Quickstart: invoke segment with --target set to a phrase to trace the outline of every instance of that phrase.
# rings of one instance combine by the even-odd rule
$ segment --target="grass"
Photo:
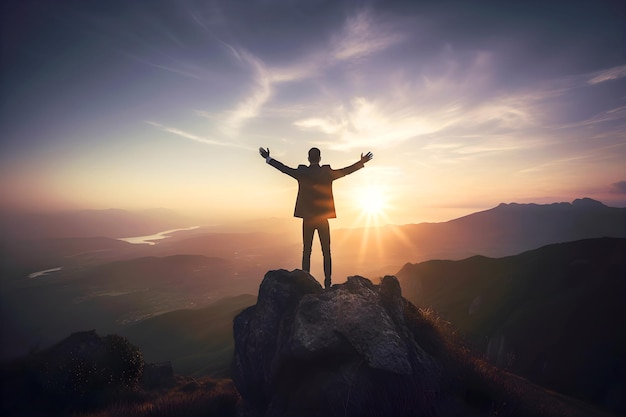
[[[209,416],[220,417],[232,417],[236,415],[240,397],[231,380],[225,379],[200,378],[200,379],[177,377],[177,383],[173,388],[148,391],[137,391],[133,397],[121,399],[104,410],[90,413],[75,413],[71,417],[205,417]]]

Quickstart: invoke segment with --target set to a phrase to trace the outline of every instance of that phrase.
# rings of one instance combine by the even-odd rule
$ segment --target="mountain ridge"
[[[130,210],[111,208],[109,209],[91,209],[50,212],[1,211],[0,216],[0,232],[2,232],[2,241],[9,239],[19,239],[24,240],[48,238],[94,237],[99,236],[111,238],[119,238],[142,235],[147,235],[195,223],[192,219],[179,214],[172,210],[162,208],[158,209]]]
[[[598,238],[549,245],[512,256],[497,258],[475,256],[461,260],[432,260],[419,263],[407,263],[397,274],[407,299],[423,308],[432,308],[440,317],[453,325],[477,354],[484,355],[494,363],[543,386],[624,413],[626,409],[625,397],[626,365],[621,358],[626,348],[626,332],[614,321],[623,315],[623,306],[626,299],[626,238]]]
[[[445,222],[409,224],[400,226],[389,225],[378,229],[340,230],[335,231],[334,242],[341,241],[350,265],[354,267],[354,260],[362,259],[371,262],[394,264],[399,268],[407,262],[419,262],[431,259],[448,259],[459,260],[475,255],[498,257],[508,256],[554,243],[593,238],[610,237],[626,238],[626,208],[609,207],[595,200],[583,198],[570,203],[534,204],[503,203],[493,208],[471,214]],[[362,242],[374,239],[376,244],[365,248]]]

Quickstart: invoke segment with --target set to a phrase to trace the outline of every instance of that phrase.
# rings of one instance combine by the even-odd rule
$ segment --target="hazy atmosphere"
[[[23,1],[5,3],[2,15],[2,89],[0,173],[2,207],[11,209],[46,210],[97,208],[143,209],[160,206],[217,220],[291,216],[296,183],[267,169],[256,149],[269,146],[272,155],[291,167],[306,162],[306,152],[312,145],[322,149],[322,162],[339,169],[358,160],[361,152],[373,151],[375,158],[366,169],[336,184],[338,226],[359,226],[370,204],[382,222],[395,224],[447,220],[504,202],[555,202],[587,196],[613,206],[626,206],[626,83],[624,10],[618,1],[519,2],[306,1]]]
[[[295,0],[9,0],[0,5],[0,415],[78,417],[286,417],[494,417],[626,417],[626,329],[623,324],[626,283],[626,1]]]

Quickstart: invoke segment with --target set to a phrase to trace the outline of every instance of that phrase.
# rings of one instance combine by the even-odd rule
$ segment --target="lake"
[[[194,230],[199,228],[199,226],[192,226],[192,227],[173,229],[149,235],[133,237],[119,238],[117,239],[119,240],[133,244],[140,244],[155,245],[157,242],[154,241],[162,240],[168,238],[170,234],[181,231],[185,231]]]
[[[28,278],[32,279],[35,278],[42,276],[44,276],[54,272],[60,271],[63,268],[61,267],[55,267],[57,268],[53,268],[36,272],[32,273],[28,275]]]

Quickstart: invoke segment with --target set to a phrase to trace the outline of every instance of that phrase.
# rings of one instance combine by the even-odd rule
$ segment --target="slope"
[[[478,256],[459,261],[430,261],[417,264],[408,264],[397,273],[407,298],[421,307],[431,308],[460,331],[476,352],[484,354],[491,361],[539,384],[622,412],[626,412],[626,361],[623,354],[626,350],[626,329],[622,326],[626,301],[626,239],[602,238],[552,245],[506,258],[494,259]]]
[[[141,349],[147,362],[171,362],[175,371],[180,374],[196,376],[210,375],[215,376],[229,376],[233,352],[232,320],[240,311],[256,302],[256,297],[251,295],[242,295],[222,299],[204,308],[196,309],[178,310],[157,316],[123,329],[119,333]]]

